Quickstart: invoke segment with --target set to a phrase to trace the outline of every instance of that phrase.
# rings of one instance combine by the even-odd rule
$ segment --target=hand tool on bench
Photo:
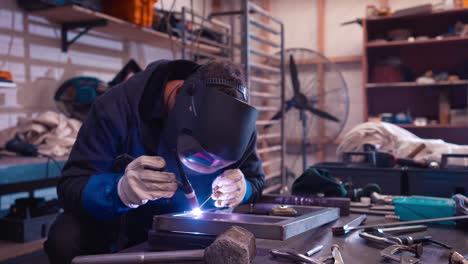
[[[359,234],[360,237],[365,239],[369,241],[386,243],[391,245],[394,244],[405,245],[409,246],[417,244],[434,244],[451,250],[451,247],[439,241],[433,240],[431,236],[415,237],[407,235],[408,236],[396,236],[385,232],[381,229],[371,228],[372,229],[367,229]]]
[[[342,226],[336,227],[332,227],[332,231],[334,236],[342,235],[346,234],[352,230],[354,229],[351,229],[359,226],[366,220],[367,216],[367,215],[362,214],[364,215],[361,215],[355,219]]]
[[[203,261],[207,264],[250,264],[256,254],[256,247],[255,238],[252,233],[241,227],[234,226],[219,235],[213,243],[204,250],[187,250],[156,252],[146,252],[124,253],[93,255],[75,257],[72,261],[72,264],[137,264],[146,263],[150,264],[157,263],[172,263],[196,261]]]
[[[275,250],[271,250],[270,253],[273,257],[279,258],[284,260],[288,260],[294,262],[306,263],[319,264],[326,264],[326,262],[330,260],[334,260],[334,264],[344,264],[343,259],[339,250],[339,246],[335,244],[331,246],[331,254],[323,257],[313,258],[304,254],[285,251]],[[319,246],[311,250],[312,251],[317,248],[321,248],[324,246]],[[314,254],[320,251],[316,249]]]
[[[468,219],[468,215],[464,215],[462,216],[457,216],[437,218],[417,220],[411,221],[406,221],[390,223],[372,224],[368,225],[356,226],[346,226],[346,225],[332,228],[332,231],[335,230],[333,233],[335,235],[342,235],[345,229],[348,232],[356,230],[360,230],[370,228],[377,228],[392,227],[410,225],[422,224],[439,222],[446,221],[459,220]]]
[[[423,251],[423,248],[421,244],[417,244],[417,245],[410,246],[402,245],[392,245],[386,248],[380,252],[381,256],[385,258],[386,259],[392,260],[399,263],[406,264],[410,264],[419,263],[420,260],[418,258],[422,255]],[[398,255],[396,254],[401,251],[406,251],[415,254],[416,258],[414,257],[409,256],[405,255]]]

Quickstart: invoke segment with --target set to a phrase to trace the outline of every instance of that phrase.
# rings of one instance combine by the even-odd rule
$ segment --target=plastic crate
[[[145,26],[149,27],[153,25],[154,11],[154,6],[158,0],[104,0],[102,3],[104,12],[110,15],[127,21],[141,26]]]

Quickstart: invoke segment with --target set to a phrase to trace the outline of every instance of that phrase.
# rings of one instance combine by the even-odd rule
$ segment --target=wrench
[[[422,245],[421,244],[417,244],[417,245],[410,246],[402,245],[392,245],[386,248],[380,252],[381,256],[387,259],[388,259],[404,264],[412,264],[419,263],[420,260],[418,258],[422,255],[423,249]],[[407,251],[412,253],[415,254],[416,258],[414,257],[402,255],[402,256],[395,255],[400,251]]]

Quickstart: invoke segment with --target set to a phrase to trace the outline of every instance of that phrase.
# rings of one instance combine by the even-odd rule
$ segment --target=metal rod
[[[261,126],[268,125],[272,125],[280,123],[280,120],[258,120],[257,122],[256,120],[256,125]]]
[[[209,196],[199,207],[200,209],[212,198],[213,194]]]
[[[260,154],[268,152],[274,152],[282,149],[282,146],[281,145],[278,145],[274,146],[265,148],[261,148],[257,149],[257,153]]]
[[[305,172],[307,168],[307,116],[304,110],[300,110],[300,118],[302,121],[302,152],[303,172]]]
[[[266,31],[275,35],[278,35],[279,33],[279,32],[268,26],[257,20],[253,18],[250,18],[250,24],[258,28],[258,29]]]
[[[407,225],[411,225],[429,223],[439,222],[444,221],[448,221],[461,220],[468,219],[468,215],[464,215],[462,216],[444,217],[440,218],[424,219],[420,220],[406,221],[392,223],[372,224],[346,228],[350,231],[371,228],[379,228],[390,227]]]
[[[275,138],[279,138],[281,137],[281,133],[268,133],[266,134],[260,134],[257,136],[257,140],[270,139]]]
[[[280,73],[281,71],[279,69],[269,66],[257,63],[252,63],[254,62],[250,63],[251,67],[256,69],[272,73]]]
[[[229,47],[228,45],[217,42],[206,38],[202,36],[199,36],[198,38],[198,42],[199,42],[211,45],[212,46],[216,46],[216,47],[228,49]],[[193,37],[197,37],[197,34],[193,33],[189,33],[189,35]]]
[[[253,82],[258,83],[264,85],[281,85],[281,83],[280,82],[268,79],[259,77],[252,77],[250,78],[251,82]]]
[[[255,49],[251,49],[250,52],[254,55],[265,58],[269,60],[280,61],[280,57],[279,57],[275,55],[268,54]]]
[[[281,162],[281,158],[277,158],[275,159],[271,159],[265,162],[262,162],[263,167],[266,167],[272,165],[276,163],[280,163]]]
[[[310,250],[306,252],[306,255],[310,257],[311,256],[317,253],[323,249],[323,245],[318,245],[320,246],[317,246]]]
[[[267,111],[274,112],[278,111],[278,108],[277,107],[261,106],[253,106],[259,111]]]
[[[250,8],[256,11],[256,13],[260,13],[259,14],[264,16],[277,23],[282,25],[283,23],[282,21],[274,17],[270,14],[266,10],[255,4],[251,2],[249,2]]]
[[[111,264],[154,263],[170,263],[198,261],[203,261],[204,257],[204,250],[182,250],[178,251],[154,252],[119,253],[109,254],[91,255],[81,256],[75,257],[72,261],[73,264]]]
[[[280,20],[281,41],[281,50],[280,48],[281,63],[280,67],[281,73],[281,112],[283,117],[285,116],[285,71],[284,67],[285,59],[284,34],[284,25]],[[282,171],[281,179],[282,189],[281,193],[287,192],[287,186],[286,169],[285,165],[286,151],[285,123],[285,119],[286,118],[281,118],[280,130],[281,136],[281,173]]]
[[[265,44],[275,48],[280,48],[280,45],[274,42],[267,40],[263,39],[257,35],[253,34],[249,35],[246,36],[248,36],[253,40],[254,40],[262,44]]]
[[[280,99],[282,98],[278,95],[277,95],[270,93],[264,92],[260,92],[252,91],[251,93],[250,91],[250,96],[254,97],[263,98],[276,99]]]

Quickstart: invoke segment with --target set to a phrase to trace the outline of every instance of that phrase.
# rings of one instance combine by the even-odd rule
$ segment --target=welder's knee
[[[66,214],[60,214],[50,228],[47,240],[44,244],[44,249],[47,254],[51,264],[60,263],[70,263],[75,256],[82,254],[83,250],[81,247],[83,240],[82,234],[83,228],[78,220],[74,216]]]

